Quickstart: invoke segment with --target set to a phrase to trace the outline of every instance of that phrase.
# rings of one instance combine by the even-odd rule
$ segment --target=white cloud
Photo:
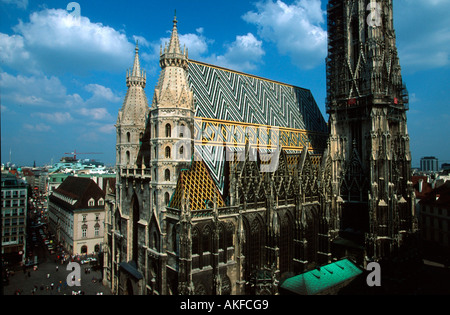
[[[274,2],[271,0],[261,1],[256,3],[256,12],[252,11],[247,12],[242,18],[247,22],[256,25],[258,30],[258,34],[263,40],[274,43],[281,54],[290,56],[293,63],[303,69],[310,69],[322,64],[327,52],[327,33],[324,28],[325,20],[325,13],[321,8],[321,0],[296,0],[293,4],[289,5],[280,0]]]
[[[81,108],[77,111],[82,115],[88,117],[94,120],[102,120],[111,119],[112,117],[108,112],[106,108]]]
[[[236,40],[232,43],[228,45],[225,54],[216,56],[216,54],[206,58],[206,62],[236,70],[245,71],[256,69],[258,63],[262,63],[262,58],[265,53],[262,47],[262,41],[258,40],[252,33],[245,34],[247,35],[236,36]]]
[[[61,102],[64,102],[67,96],[67,92],[65,87],[58,78],[53,76],[49,77],[45,76],[28,76],[20,75],[14,76],[2,71],[0,74],[0,85],[2,88],[2,102],[10,106],[20,106],[24,105],[29,106],[42,106],[47,107],[60,106]]]
[[[13,4],[17,6],[18,8],[22,9],[26,9],[28,6],[28,0],[1,0],[1,2],[8,4]]]
[[[88,84],[83,88],[92,94],[84,99],[78,93],[71,94],[68,93],[66,88],[57,77],[12,75],[4,72],[0,74],[0,85],[2,88],[2,106],[10,111],[15,108],[15,112],[24,112],[26,116],[30,116],[33,120],[42,119],[51,124],[63,124],[73,122],[80,124],[78,125],[86,124],[92,121],[114,121],[113,117],[108,111],[107,107],[115,103],[120,103],[121,98],[114,94],[111,89],[98,84]],[[35,124],[28,123],[26,129],[31,130],[35,129],[41,131],[45,129],[41,126],[40,130]]]
[[[51,113],[36,113],[32,114],[32,117],[39,117],[48,121],[51,122],[58,124],[63,124],[69,122],[73,120],[73,118],[70,113],[66,112],[55,112]]]
[[[198,59],[205,55],[208,51],[208,45],[214,41],[207,38],[203,35],[205,29],[201,27],[196,29],[196,33],[179,34],[179,38],[180,44],[182,51],[185,46],[188,50],[188,54],[190,59]],[[159,42],[152,45],[153,49],[152,60],[158,60],[160,56],[160,52],[161,48],[164,49],[165,45],[170,42],[170,37],[163,37],[165,38],[160,38]]]
[[[99,100],[104,100],[110,102],[118,102],[122,99],[119,96],[115,95],[111,89],[98,84],[90,84],[86,86],[85,85],[85,89],[93,94],[92,100],[97,102]]]
[[[19,21],[17,25],[13,27],[14,35],[1,34],[0,49],[0,56],[5,60],[5,65],[19,71],[31,73],[42,72],[56,74],[67,72],[75,74],[98,70],[116,72],[127,68],[132,62],[134,47],[127,39],[126,35],[100,23],[91,22],[87,17],[81,16],[78,21],[66,11],[61,9],[47,9],[31,13],[28,22]]]
[[[24,124],[23,125],[24,129],[35,132],[47,132],[51,130],[53,129],[49,126],[45,124],[39,123],[41,124],[30,124],[26,123]]]

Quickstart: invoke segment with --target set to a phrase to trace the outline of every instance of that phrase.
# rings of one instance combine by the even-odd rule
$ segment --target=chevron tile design
[[[259,139],[257,129],[266,126],[268,130],[273,126],[280,127],[279,140],[280,144],[287,149],[294,150],[301,150],[307,143],[316,150],[322,151],[325,147],[324,135],[327,131],[327,125],[310,91],[302,88],[235,71],[191,60],[188,66],[188,81],[195,98],[196,118],[207,118],[199,124],[197,119],[194,127],[196,136],[201,133],[210,141],[210,145],[196,145],[196,150],[200,153],[220,191],[223,192],[224,185],[223,176],[225,161],[225,156],[222,145],[224,136],[230,128],[234,128],[238,144],[242,145],[246,133],[249,138],[258,143],[265,143],[268,139]],[[238,123],[245,123],[253,125],[244,128]],[[217,140],[214,146],[214,139]]]

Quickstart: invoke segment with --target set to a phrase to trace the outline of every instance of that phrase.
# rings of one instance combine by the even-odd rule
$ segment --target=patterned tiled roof
[[[190,210],[201,210],[211,208],[211,204],[217,197],[217,203],[218,207],[224,207],[225,203],[220,192],[211,177],[204,162],[202,161],[193,161],[189,170],[182,170],[178,179],[177,187],[171,200],[169,206],[176,209],[182,209],[182,202],[183,194],[187,202],[188,199]]]
[[[268,141],[261,138],[261,130],[265,132],[276,127],[278,138],[275,145],[279,144],[286,150],[302,151],[307,146],[312,153],[321,153],[326,146],[327,130],[327,125],[310,91],[302,88],[255,76],[191,60],[188,66],[188,78],[190,87],[195,97],[196,117],[194,136],[196,140],[203,140],[202,147],[202,158],[220,191],[223,192],[224,186],[223,176],[225,161],[223,145],[227,138],[227,132],[231,129],[235,133],[236,145],[236,150],[243,149],[246,141],[253,139],[261,150]],[[203,133],[201,138],[198,133]],[[275,143],[271,140],[270,144]]]

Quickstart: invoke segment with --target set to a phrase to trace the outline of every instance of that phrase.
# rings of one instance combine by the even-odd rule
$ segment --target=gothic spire
[[[146,75],[144,71],[141,71],[140,65],[138,41],[136,41],[135,53],[135,57],[134,61],[133,68],[128,71],[127,72],[127,85],[128,87],[132,85],[138,85],[144,87],[145,87],[146,79]]]
[[[169,42],[169,46],[165,45],[164,51],[162,51],[160,58],[160,62],[161,68],[165,68],[167,66],[179,66],[187,69],[187,55],[186,51],[181,50],[178,32],[177,25],[178,22],[176,16],[176,12],[173,21],[173,25],[171,37]]]

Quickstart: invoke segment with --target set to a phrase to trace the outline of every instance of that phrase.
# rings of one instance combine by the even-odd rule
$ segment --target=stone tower
[[[411,180],[411,158],[406,119],[406,113],[408,109],[408,95],[402,79],[393,24],[393,7],[392,0],[330,0],[328,4],[328,54],[326,62],[327,78],[327,111],[329,115],[330,145],[333,163],[333,174],[334,188],[341,196],[343,204],[340,220],[342,235],[364,247],[364,256],[369,260],[377,260],[396,254],[415,230],[414,197]]]
[[[137,158],[140,148],[141,139],[144,133],[149,110],[147,98],[144,90],[146,83],[146,76],[145,72],[141,70],[139,58],[139,52],[138,43],[136,43],[134,64],[132,69],[127,70],[126,82],[128,89],[122,107],[119,111],[117,120],[116,129],[117,138],[116,143],[116,165],[119,169],[126,168],[135,168]]]
[[[150,144],[151,148],[150,159],[152,179],[152,195],[153,201],[152,205],[158,215],[169,203],[176,186],[179,173],[183,168],[187,168],[192,158],[193,148],[192,138],[193,136],[195,111],[193,94],[189,88],[187,75],[188,67],[188,54],[186,49],[181,51],[177,28],[177,20],[175,15],[173,22],[173,27],[169,45],[161,48],[160,59],[161,73],[154,94],[150,114],[151,135]]]

